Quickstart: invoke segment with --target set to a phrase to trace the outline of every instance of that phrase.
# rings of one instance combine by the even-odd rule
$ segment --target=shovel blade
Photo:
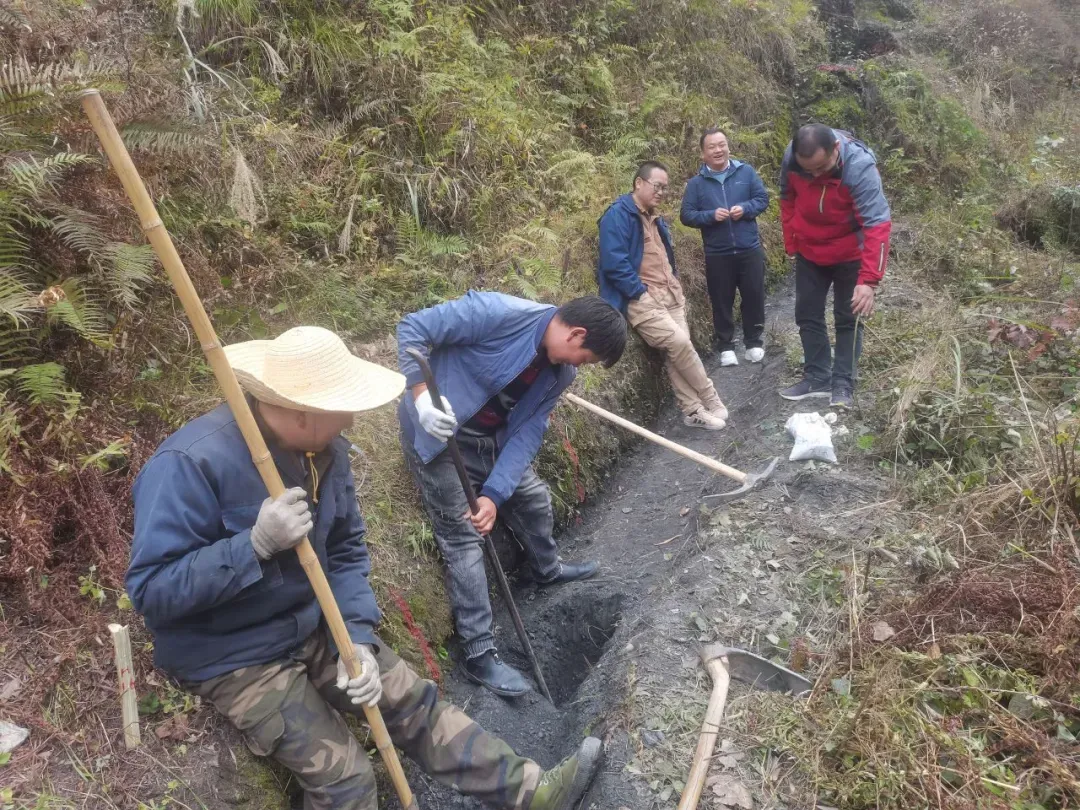
[[[755,688],[767,691],[788,692],[799,695],[809,691],[813,685],[808,679],[786,668],[753,653],[741,649],[727,648],[729,674],[734,678],[749,684]]]

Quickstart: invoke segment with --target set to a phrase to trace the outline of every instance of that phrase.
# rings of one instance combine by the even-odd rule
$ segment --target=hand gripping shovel
[[[485,547],[492,566],[495,571],[500,592],[511,615],[518,637],[530,662],[533,673],[540,690],[549,702],[553,702],[541,669],[511,593],[509,584],[490,535],[484,535]],[[479,510],[478,500],[470,480],[455,436],[450,436],[447,442],[448,449],[465,493],[471,512],[475,515]],[[416,349],[407,349],[408,354],[418,363],[435,407],[443,410],[442,399],[433,373],[425,357]]]
[[[761,473],[753,474],[740,471],[684,446],[680,445],[568,392],[563,395],[569,401],[607,420],[651,441],[732,479],[742,485],[734,491],[704,497],[725,502],[736,500],[749,493],[770,477],[779,461],[779,457],[774,458]]]
[[[244,437],[253,461],[271,497],[276,498],[285,491],[282,479],[193,284],[98,91],[90,88],[81,94],[82,107],[90,122],[139,217],[142,228],[168,275],[194,328],[204,352]],[[306,536],[296,549],[350,678],[361,675],[361,666],[336,600],[314,549]],[[418,806],[408,783],[380,711],[377,707],[364,706],[363,711],[404,810],[417,810]]]
[[[715,644],[701,648],[700,657],[713,681],[713,687],[690,772],[678,806],[678,810],[694,810],[698,803],[710,765],[726,701],[729,684],[732,677],[764,690],[801,694],[811,689],[811,682],[800,675],[752,653]]]

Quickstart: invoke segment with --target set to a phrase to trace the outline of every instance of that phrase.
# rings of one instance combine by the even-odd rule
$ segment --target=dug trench
[[[839,465],[786,461],[792,444],[783,427],[789,413],[828,409],[822,400],[786,403],[775,392],[793,378],[789,357],[798,357],[791,288],[784,288],[771,298],[766,361],[720,369],[713,359],[709,372],[731,413],[728,428],[715,434],[686,427],[673,407],[667,407],[654,429],[668,438],[750,472],[763,469],[773,456],[783,458],[771,479],[749,495],[729,504],[711,506],[709,496],[739,485],[649,442],[625,457],[609,477],[605,490],[559,541],[565,560],[598,559],[602,573],[594,580],[541,590],[528,586],[515,588],[515,597],[554,700],[554,705],[535,692],[514,701],[500,698],[451,673],[443,682],[446,696],[519,751],[549,768],[571,753],[586,733],[602,737],[607,745],[605,763],[582,807],[640,810],[676,805],[710,689],[696,655],[699,643],[715,641],[745,648],[787,664],[790,647],[819,643],[835,613],[835,577],[853,550],[898,527],[900,516],[889,508],[888,481],[851,439],[838,440]],[[479,803],[439,786],[410,766],[409,774],[422,807],[480,807]],[[498,642],[504,658],[527,673],[531,670],[502,603],[494,593]],[[725,742],[733,779],[762,783],[758,774],[737,772],[751,763],[735,741]],[[789,785],[787,807],[808,806],[797,785]],[[744,689],[733,685],[729,715],[738,714]],[[839,417],[855,431],[860,411]]]

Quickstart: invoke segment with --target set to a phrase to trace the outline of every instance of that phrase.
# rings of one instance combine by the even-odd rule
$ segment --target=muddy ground
[[[722,507],[707,497],[738,485],[664,449],[648,443],[624,458],[581,521],[561,538],[562,555],[571,560],[598,559],[601,577],[551,590],[517,589],[517,600],[555,701],[554,707],[536,693],[515,701],[501,699],[455,675],[446,680],[446,694],[484,726],[548,768],[570,753],[587,732],[605,738],[607,762],[582,807],[634,809],[676,806],[708,697],[710,683],[696,656],[701,641],[719,641],[788,663],[793,642],[809,650],[807,674],[813,678],[815,653],[821,654],[835,624],[845,565],[851,564],[853,549],[861,568],[868,545],[900,527],[889,479],[855,443],[862,430],[859,410],[839,417],[849,434],[836,439],[839,465],[786,461],[792,444],[783,427],[790,413],[827,409],[827,400],[786,403],[775,391],[794,379],[791,362],[800,356],[793,318],[793,291],[788,287],[773,297],[769,310],[769,344],[764,364],[720,369],[714,357],[709,371],[731,413],[729,428],[716,434],[685,427],[674,407],[668,407],[655,430],[664,436],[744,470],[761,470],[774,455],[782,458],[772,478],[755,493]],[[713,783],[740,782],[754,795],[755,806],[814,806],[805,789],[786,782],[780,760],[741,748],[737,738],[723,742],[725,757],[714,766]],[[415,771],[410,776],[424,808],[481,806],[433,784]],[[529,672],[507,612],[498,610],[498,636],[505,659]],[[745,690],[733,686],[728,714],[737,717]],[[715,791],[707,790],[700,806],[724,807]]]

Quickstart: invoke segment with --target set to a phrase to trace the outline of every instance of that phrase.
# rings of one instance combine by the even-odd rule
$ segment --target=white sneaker
[[[726,421],[703,408],[695,412],[684,417],[684,424],[691,427],[695,427],[708,430],[723,430],[726,426]]]
[[[745,359],[752,363],[760,363],[763,359],[765,355],[764,349],[760,347],[755,347],[747,350],[745,354]]]
[[[727,351],[723,351],[720,356],[720,364],[722,367],[731,366],[737,366],[738,362],[737,357],[734,351],[729,350]]]
[[[712,415],[726,422],[728,420],[729,416],[728,410],[722,402],[715,407],[709,410]]]

